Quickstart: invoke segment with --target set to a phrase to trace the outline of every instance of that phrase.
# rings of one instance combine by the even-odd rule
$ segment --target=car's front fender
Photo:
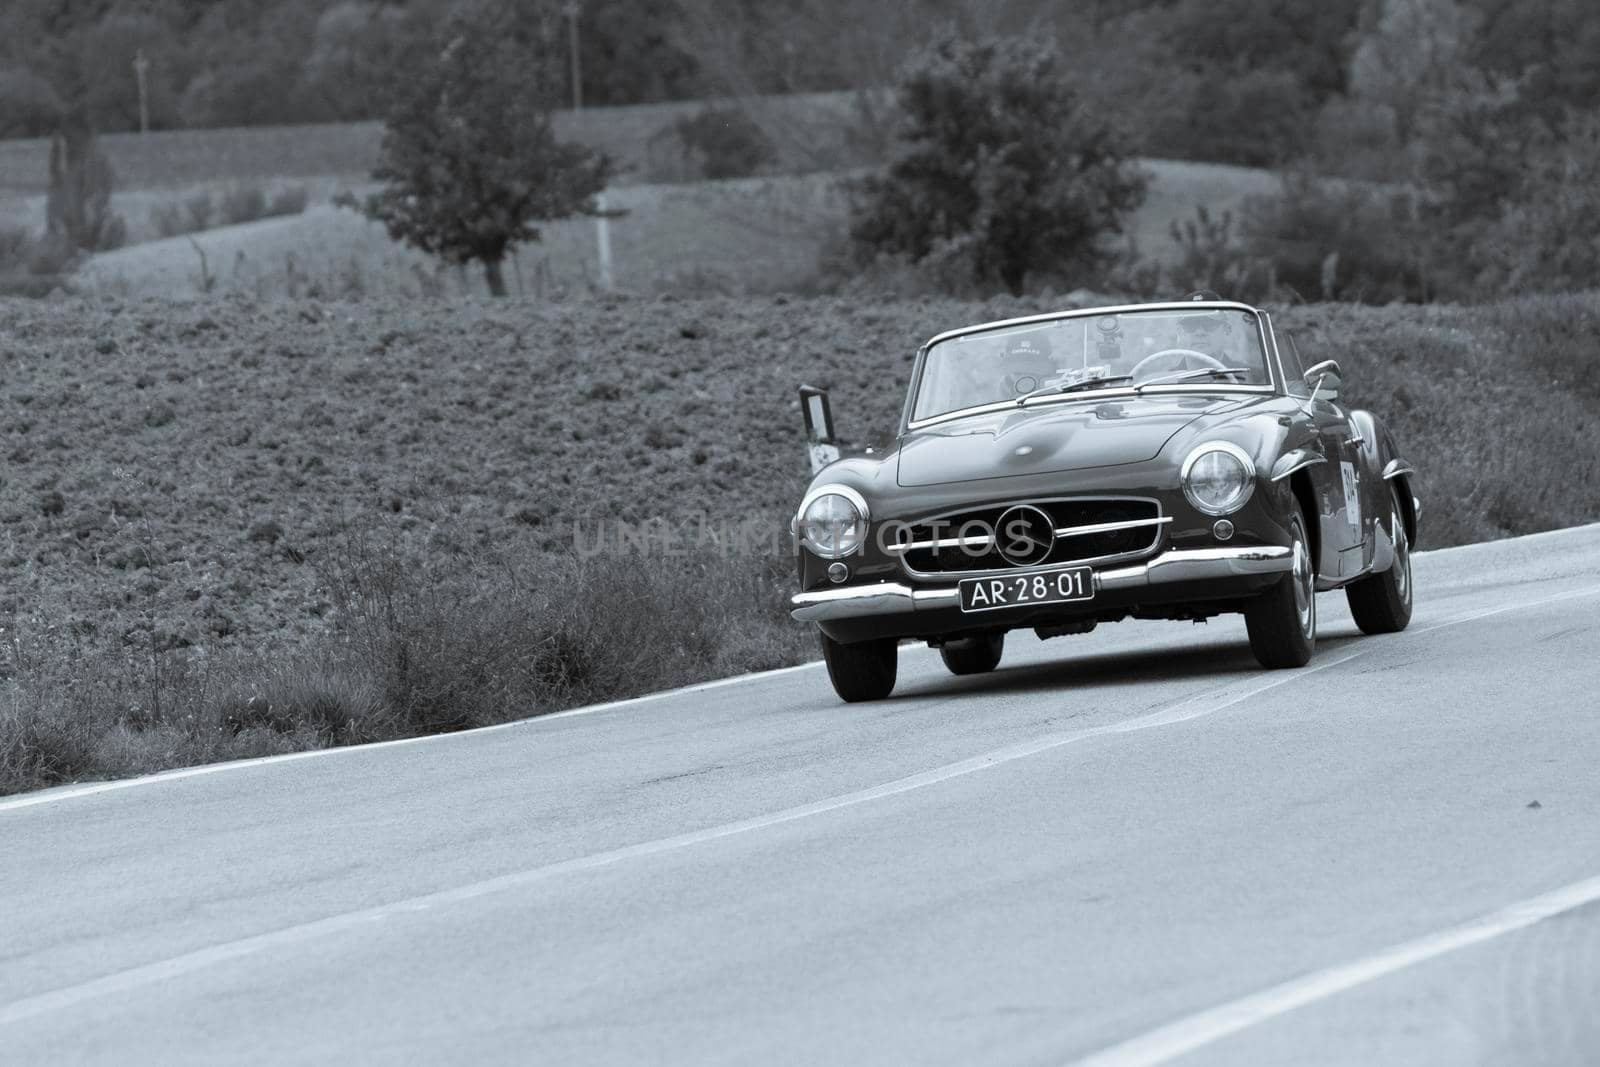
[[[1389,496],[1391,484],[1396,491],[1408,541],[1414,548],[1419,534],[1420,502],[1416,496],[1416,470],[1399,452],[1388,429],[1373,412],[1357,409],[1350,414],[1350,424],[1361,441],[1358,449],[1362,470],[1363,497],[1362,505],[1367,514],[1384,517],[1390,511]]]

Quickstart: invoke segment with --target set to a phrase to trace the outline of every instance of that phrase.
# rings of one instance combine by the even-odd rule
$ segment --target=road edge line
[[[607,702],[547,713],[538,713],[519,719],[463,730],[316,749],[182,767],[133,777],[75,784],[0,798],[0,813],[45,804],[184,779],[295,761],[484,735],[494,732],[527,727],[555,720],[607,711],[677,696],[692,694],[740,683],[785,675],[822,666],[824,661],[816,660],[790,666],[732,676]]]

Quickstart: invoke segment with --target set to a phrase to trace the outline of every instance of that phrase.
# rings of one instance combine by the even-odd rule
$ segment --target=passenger
[[[1033,391],[1047,384],[1061,373],[1051,358],[1051,343],[1040,330],[1012,336],[1007,342],[1003,357],[1003,398],[1013,398]]]

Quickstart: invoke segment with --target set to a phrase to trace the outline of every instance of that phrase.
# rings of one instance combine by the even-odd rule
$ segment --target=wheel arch
[[[1308,468],[1302,468],[1290,474],[1289,485],[1292,497],[1300,506],[1305,523],[1315,573],[1321,574],[1321,524],[1319,520],[1320,510],[1317,506],[1317,498]]]
[[[1415,548],[1418,538],[1418,517],[1416,513],[1415,500],[1411,488],[1409,475],[1399,474],[1388,480],[1396,488],[1407,540],[1411,547]]]

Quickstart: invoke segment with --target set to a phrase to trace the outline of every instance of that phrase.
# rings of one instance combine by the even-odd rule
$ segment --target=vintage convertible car
[[[846,702],[884,698],[895,686],[898,642],[917,638],[939,648],[947,668],[959,676],[995,669],[1008,631],[1027,628],[1044,638],[1079,633],[1122,618],[1202,620],[1227,612],[1244,613],[1252,651],[1265,668],[1297,667],[1309,662],[1317,634],[1316,592],[1344,588],[1357,625],[1368,634],[1400,631],[1413,611],[1409,548],[1416,543],[1420,503],[1411,491],[1414,472],[1374,414],[1340,406],[1340,367],[1330,359],[1305,368],[1293,338],[1276,332],[1267,312],[1209,296],[1197,300],[1088,309],[995,322],[939,334],[919,349],[894,447],[834,461],[818,471],[793,520],[801,590],[790,599],[794,619],[817,624],[830,679]]]

